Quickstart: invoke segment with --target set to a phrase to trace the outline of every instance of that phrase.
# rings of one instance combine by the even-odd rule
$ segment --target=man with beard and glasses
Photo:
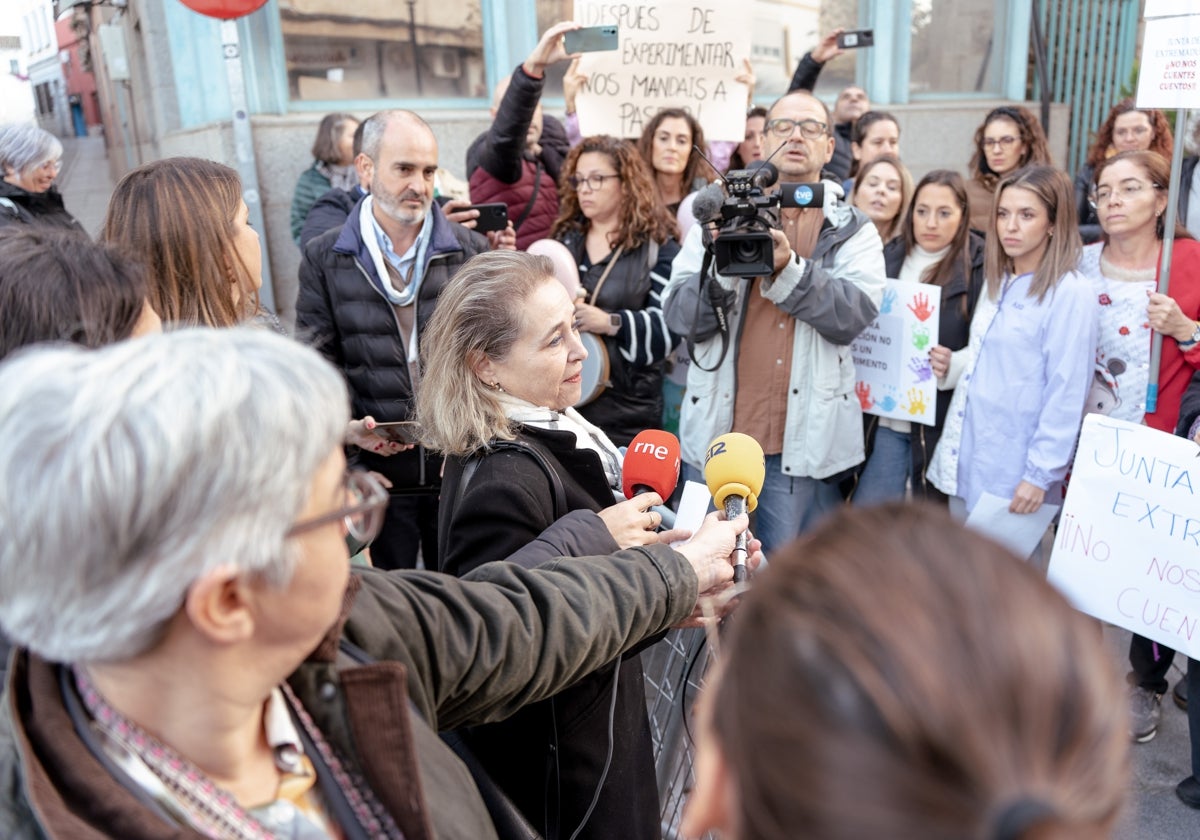
[[[358,464],[387,478],[393,485],[385,523],[371,550],[374,564],[383,568],[414,568],[420,551],[426,568],[436,568],[437,497],[441,463],[440,455],[384,437],[375,423],[410,420],[419,376],[419,338],[434,311],[439,294],[460,266],[471,257],[490,248],[514,248],[513,228],[483,236],[447,219],[433,200],[439,146],[429,125],[412,111],[390,110],[372,115],[363,125],[362,154],[355,160],[362,182],[370,184],[370,193],[359,200],[342,227],[324,233],[307,244],[301,266],[297,312],[297,336],[315,347],[343,372],[350,390],[353,416],[361,419],[362,430],[355,437]]]

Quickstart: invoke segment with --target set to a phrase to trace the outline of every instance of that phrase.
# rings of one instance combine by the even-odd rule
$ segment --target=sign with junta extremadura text
[[[1200,657],[1200,495],[1200,450],[1194,441],[1093,413],[1085,419],[1048,572],[1049,580],[1081,611],[1144,636],[1195,658]]]
[[[1200,2],[1193,0],[1148,0],[1145,12],[1146,16],[1137,93],[1137,105],[1141,108],[1171,109],[1200,107]]]
[[[579,68],[587,77],[586,87],[578,96],[575,104],[583,136],[603,134],[636,139],[650,119],[662,108],[684,108],[700,121],[706,140],[743,141],[748,95],[748,86],[733,79],[744,71],[743,60],[751,58],[751,21],[747,5],[725,0],[647,0],[641,3],[619,3],[575,0],[575,20],[586,26],[617,25],[619,44],[618,50],[583,54]]]

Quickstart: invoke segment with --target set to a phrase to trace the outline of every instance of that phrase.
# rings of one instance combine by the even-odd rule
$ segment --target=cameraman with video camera
[[[701,469],[709,441],[732,430],[748,434],[762,444],[766,459],[766,482],[758,499],[757,534],[767,551],[784,546],[842,500],[836,483],[865,458],[860,404],[854,393],[855,371],[848,344],[876,318],[886,276],[881,242],[874,224],[860,211],[844,203],[840,184],[817,181],[835,146],[828,107],[805,91],[784,95],[771,107],[766,124],[766,156],[778,169],[779,186],[772,171],[757,170],[729,180],[729,197],[712,186],[698,196],[693,207],[699,224],[690,231],[675,262],[663,306],[670,330],[687,337],[692,359],[680,423],[683,460],[691,471]]]

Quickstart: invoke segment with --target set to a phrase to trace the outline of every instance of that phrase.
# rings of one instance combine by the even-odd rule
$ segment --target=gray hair
[[[307,500],[316,470],[341,442],[349,416],[346,388],[339,374],[313,350],[262,328],[190,329],[129,341],[91,352],[73,347],[36,348],[14,355],[0,367],[0,495],[0,626],[14,642],[49,660],[63,662],[122,661],[154,646],[197,578],[226,563],[279,587],[290,581],[296,559],[285,535]]]
[[[380,146],[388,126],[394,121],[400,121],[407,122],[415,128],[422,128],[429,132],[431,136],[435,136],[431,128],[426,121],[414,112],[402,109],[391,109],[378,112],[367,118],[362,125],[362,137],[361,152],[373,161],[378,161]]]
[[[500,360],[506,357],[520,334],[522,309],[529,296],[545,282],[556,282],[554,266],[548,257],[513,251],[488,251],[472,257],[459,269],[441,294],[422,341],[422,354],[425,370],[416,397],[416,413],[425,445],[450,455],[465,455],[487,445],[494,439],[513,439],[512,427],[495,393],[474,374],[473,364],[486,358]]]
[[[60,158],[63,153],[62,143],[57,137],[35,125],[29,124],[11,124],[0,127],[0,174],[11,168],[15,173],[20,174],[47,161]]]

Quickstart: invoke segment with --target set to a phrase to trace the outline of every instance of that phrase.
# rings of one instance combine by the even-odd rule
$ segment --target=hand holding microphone
[[[761,446],[750,436],[739,433],[728,433],[713,440],[709,447],[704,468],[705,480],[717,506],[724,509],[727,519],[731,520],[755,510],[765,477],[765,458]],[[746,580],[747,540],[744,530],[738,535],[734,551],[734,583]]]
[[[637,435],[628,447],[622,466],[622,489],[628,500],[602,510],[599,514],[621,548],[658,542],[663,538],[656,530],[662,522],[662,515],[650,509],[660,504],[673,493],[678,480],[680,464],[680,447],[678,439],[672,433],[656,430],[645,430]]]

